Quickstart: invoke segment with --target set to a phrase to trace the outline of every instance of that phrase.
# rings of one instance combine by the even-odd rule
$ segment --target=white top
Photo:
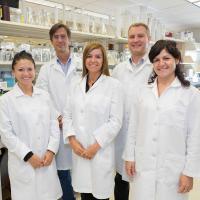
[[[78,84],[72,88],[65,111],[64,118],[64,138],[67,143],[67,136],[75,135],[82,145],[86,148],[93,144],[97,141],[101,147],[93,159],[89,160],[80,157],[73,153],[72,181],[73,189],[78,192],[85,193],[92,193],[97,199],[103,199],[111,197],[113,192],[114,186],[114,140],[120,129],[121,128],[123,111],[123,100],[121,84],[116,80],[109,76],[101,75],[99,79],[94,84],[87,93],[85,92],[86,84],[86,77]]]
[[[58,65],[57,58],[53,60],[41,67],[36,84],[36,86],[45,90],[49,92],[51,98],[54,106],[57,112],[57,117],[61,115],[63,115],[63,111],[66,103],[66,100],[70,86],[70,85],[75,83],[76,81],[80,79],[80,75],[79,68],[80,70],[81,61],[73,58],[72,57],[71,62],[66,76],[59,64]],[[66,170],[71,169],[72,162],[71,153],[71,149],[68,144],[66,144],[64,146],[62,131],[60,137],[61,138],[60,143],[60,145],[58,153],[56,156],[57,168],[59,170]]]
[[[152,200],[158,199],[161,200],[171,199],[169,200],[185,199],[185,194],[179,194],[177,193],[180,174],[182,173],[188,176],[195,177],[200,177],[200,125],[199,121],[200,117],[200,92],[192,86],[188,88],[182,87],[180,82],[176,77],[171,85],[158,97],[157,80],[153,84],[142,87],[137,91],[131,112],[131,117],[129,123],[128,135],[123,158],[124,160],[136,162],[136,172],[137,174],[134,178],[135,188],[133,192],[134,199],[141,200],[147,199]]]
[[[8,167],[11,186],[12,199],[19,200],[36,200],[34,199],[45,200],[56,199],[62,195],[60,184],[58,179],[56,167],[54,158],[51,165],[47,167],[42,167],[38,169],[34,169],[30,164],[30,163],[23,160],[26,154],[31,151],[42,158],[47,150],[50,150],[55,153],[57,152],[59,145],[59,128],[55,113],[51,105],[51,101],[48,93],[40,89],[34,87],[32,96],[25,95],[20,88],[19,88],[17,83],[12,90],[5,94],[0,99],[0,117],[1,121],[0,126],[0,131],[2,142],[8,149]]]
[[[130,61],[130,59],[119,64],[115,67],[113,71],[112,76],[118,79],[122,84],[124,92],[125,100],[124,111],[124,115],[123,124],[119,134],[118,135],[116,139],[115,151],[116,161],[116,171],[122,175],[124,170],[123,167],[122,153],[124,148],[127,130],[127,126],[129,118],[129,114],[130,108],[128,104],[134,97],[135,90],[142,85],[146,84],[150,75],[152,71],[152,65],[147,58],[146,54],[143,59],[142,63],[141,63],[137,65],[133,65]],[[122,178],[128,180],[126,179],[128,178],[124,177]]]

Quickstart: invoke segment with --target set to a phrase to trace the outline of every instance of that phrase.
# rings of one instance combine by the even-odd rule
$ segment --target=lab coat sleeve
[[[135,144],[136,138],[136,129],[137,121],[138,107],[138,103],[137,92],[135,95],[131,96],[131,95],[127,98],[126,105],[127,113],[126,111],[127,129],[127,135],[124,150],[122,156],[123,160],[128,161],[133,161],[135,160],[134,155]],[[130,111],[127,110],[130,109]]]
[[[187,146],[186,159],[185,167],[183,171],[183,174],[187,175],[187,176],[200,178],[200,121],[199,123],[200,117],[200,106],[199,108],[200,102],[200,94],[198,90],[197,92],[192,99],[192,100],[189,105],[188,109],[187,118],[187,125],[188,123],[186,145]]]
[[[59,124],[57,118],[56,111],[52,103],[51,104],[51,100],[49,99],[51,107],[51,114],[50,131],[51,131],[48,145],[48,150],[50,150],[56,154],[59,148],[60,139],[60,135]]]
[[[70,91],[68,97],[67,95],[67,100],[65,105],[63,119],[63,136],[64,144],[67,144],[68,142],[68,137],[70,136],[74,136],[76,135],[75,132],[73,124],[72,113],[72,103],[71,99],[72,99],[71,93]]]
[[[38,88],[42,89],[50,93],[49,88],[49,72],[48,70],[49,66],[47,65],[43,65],[40,69],[40,71],[38,75],[38,78],[37,78],[35,86]],[[56,111],[56,115],[58,118],[61,114],[62,115],[58,110],[54,110]]]
[[[12,125],[11,118],[9,117],[9,113],[7,109],[9,105],[7,105],[6,101],[2,99],[0,99],[0,122],[1,120],[0,127],[0,132],[2,143],[7,147],[9,151],[16,154],[19,158],[19,159],[23,160],[26,154],[32,150],[25,145],[15,134]]]
[[[108,121],[106,122],[101,126],[93,132],[93,134],[95,138],[98,143],[102,148],[106,146],[110,143],[112,142],[119,132],[120,129],[122,125],[123,111],[123,103],[124,99],[122,87],[120,83],[115,85],[114,86],[112,92],[110,112]]]
[[[119,65],[116,65],[113,70],[112,73],[112,77],[116,78],[117,80],[119,78],[119,74],[118,76],[119,72]]]
[[[47,71],[48,66],[44,65],[40,68],[40,71],[38,75],[38,77],[36,81],[36,87],[40,88],[48,92],[49,92],[48,89],[49,82],[48,75],[48,69]]]

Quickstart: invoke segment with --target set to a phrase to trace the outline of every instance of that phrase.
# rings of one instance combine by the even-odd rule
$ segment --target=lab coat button
[[[154,137],[153,140],[155,143],[157,140],[157,138]]]

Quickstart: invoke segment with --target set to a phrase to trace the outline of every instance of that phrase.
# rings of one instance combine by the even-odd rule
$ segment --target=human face
[[[179,60],[174,58],[173,56],[164,49],[160,52],[160,54],[155,57],[153,61],[154,70],[158,77],[158,79],[162,79],[169,80],[173,79],[175,76],[176,63],[177,65],[179,61]]]
[[[103,61],[103,55],[101,49],[95,49],[90,52],[89,53],[87,56],[86,60],[85,61],[85,65],[88,71],[88,73],[91,73],[100,74],[101,72]]]
[[[30,60],[24,59],[22,59],[18,61],[17,62],[14,66],[14,68],[12,72],[17,81],[19,85],[19,86],[23,87],[27,87],[31,86],[32,88],[32,83],[35,78],[35,70],[34,65]]]
[[[52,41],[51,42],[55,50],[57,55],[65,53],[68,53],[69,51],[69,47],[70,41],[67,34],[66,30],[62,27],[58,29],[54,34],[52,38]]]
[[[129,49],[133,57],[134,56],[144,56],[148,47],[149,42],[149,38],[146,31],[145,27],[141,26],[131,27],[128,33],[128,43]]]

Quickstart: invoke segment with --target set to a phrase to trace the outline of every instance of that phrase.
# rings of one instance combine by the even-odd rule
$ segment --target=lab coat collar
[[[17,83],[16,83],[14,87],[13,88],[13,92],[17,98],[18,97],[26,96],[20,88]],[[32,96],[39,95],[41,94],[41,90],[33,86],[33,92]]]
[[[154,93],[157,98],[158,96],[158,92],[157,81],[157,77],[153,83],[148,85],[148,87],[152,88],[152,92]],[[181,87],[181,83],[177,77],[175,77],[175,78],[171,84],[171,85],[166,89],[173,88]]]
[[[69,67],[68,72],[66,76],[67,77],[72,73],[70,72],[77,71],[78,71],[78,67],[76,62],[75,61],[70,54],[71,63]],[[58,59],[57,57],[55,58],[51,61],[50,60],[50,65],[56,70],[60,72],[65,76],[65,74],[62,69],[62,68],[59,64],[57,60]]]
[[[181,83],[177,77],[175,77],[175,78],[169,87],[181,87]],[[151,88],[156,87],[157,89],[157,77],[154,82],[148,85],[148,87],[153,87]]]
[[[89,90],[87,93],[88,93],[95,89],[99,84],[101,82],[106,79],[106,75],[104,75],[102,74],[94,84]],[[81,90],[85,93],[86,86],[87,76],[87,75],[81,80],[80,84]]]
[[[135,69],[135,73],[137,73],[141,71],[144,67],[151,67],[152,64],[150,62],[148,56],[148,54],[145,54],[143,58],[141,59],[143,59],[143,63],[139,66],[138,66],[136,71]],[[128,69],[132,72],[134,72],[132,63],[130,62],[132,62],[132,58],[129,58],[127,62],[127,65],[126,65]]]

